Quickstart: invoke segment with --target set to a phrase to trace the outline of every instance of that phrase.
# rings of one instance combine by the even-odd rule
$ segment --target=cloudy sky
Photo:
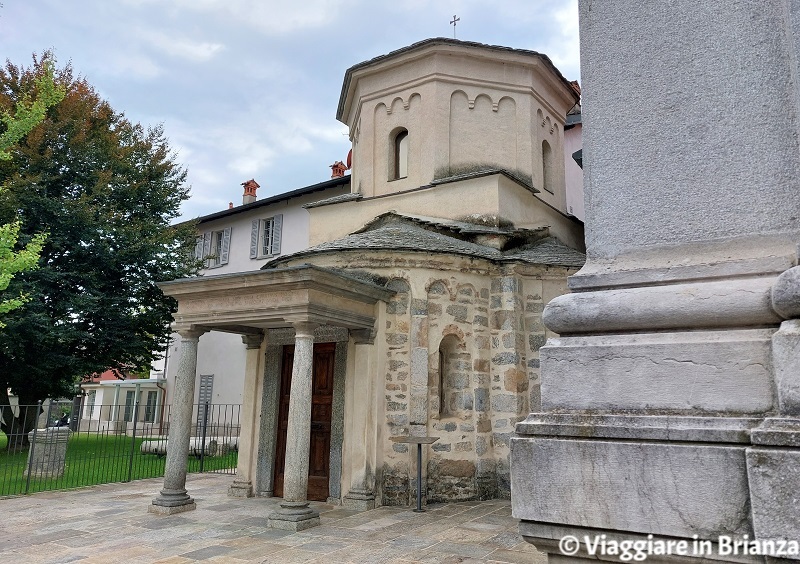
[[[30,65],[31,55],[52,47],[60,64],[71,61],[76,74],[84,75],[115,109],[144,125],[162,123],[179,160],[187,169],[193,197],[182,208],[184,220],[227,208],[228,202],[241,203],[241,182],[254,177],[260,183],[259,197],[285,192],[331,178],[329,164],[346,158],[349,147],[346,127],[334,118],[345,69],[355,64],[426,38],[454,35],[449,21],[458,14],[457,39],[535,50],[547,54],[568,79],[579,79],[577,0],[405,0],[392,2],[376,0],[3,0],[0,9],[0,55],[17,64]]]

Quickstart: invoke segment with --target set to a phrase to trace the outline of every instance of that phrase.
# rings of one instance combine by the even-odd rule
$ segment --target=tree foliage
[[[26,94],[16,101],[14,113],[4,110],[0,115],[0,123],[5,129],[0,135],[0,161],[12,159],[10,149],[15,145],[37,125],[42,122],[48,109],[62,100],[65,93],[64,88],[55,84],[53,63],[49,59],[44,61],[43,73],[35,79],[36,94],[33,100]],[[20,222],[15,220],[0,226],[0,292],[6,290],[14,274],[36,267],[45,237],[43,233],[34,236],[24,248],[15,251],[21,226]],[[0,315],[22,306],[27,300],[27,296],[21,294],[16,297],[3,297],[0,301]],[[0,319],[0,328],[5,325]],[[0,184],[0,193],[3,188]]]
[[[190,256],[196,240],[194,224],[169,225],[178,216],[180,203],[189,197],[185,171],[177,162],[160,126],[148,129],[133,123],[103,100],[84,78],[73,76],[71,65],[55,70],[55,85],[65,91],[62,101],[46,110],[43,121],[20,139],[7,160],[0,161],[0,183],[7,187],[0,197],[0,222],[19,221],[19,243],[28,245],[45,228],[48,234],[36,269],[19,274],[11,280],[7,291],[31,297],[26,306],[4,315],[5,328],[0,329],[0,406],[8,387],[23,405],[45,398],[69,395],[81,377],[108,369],[131,371],[146,368],[169,341],[169,324],[177,303],[163,295],[156,283],[193,274],[198,266]],[[47,73],[53,57],[47,52],[26,69],[7,62],[0,72],[0,110],[8,111],[36,94],[39,79]]]

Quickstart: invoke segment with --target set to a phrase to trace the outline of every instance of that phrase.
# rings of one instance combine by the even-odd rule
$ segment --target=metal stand
[[[417,436],[399,436],[390,438],[394,442],[417,445],[417,498],[416,509],[412,510],[415,512],[426,512],[422,507],[422,444],[431,444],[438,440],[440,437]]]

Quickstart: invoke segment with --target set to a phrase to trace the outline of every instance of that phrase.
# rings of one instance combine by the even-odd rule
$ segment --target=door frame
[[[277,443],[281,364],[284,344],[295,344],[294,329],[269,329],[266,338],[267,343],[265,355],[265,374],[262,392],[261,415],[256,443],[258,450],[254,491],[257,496],[273,497],[274,469]],[[347,329],[333,326],[321,326],[314,331],[314,343],[336,342],[334,366],[334,384],[332,404],[330,457],[329,462],[329,501],[340,503],[343,494],[341,484],[343,459],[342,452],[344,433],[344,405],[349,333]]]

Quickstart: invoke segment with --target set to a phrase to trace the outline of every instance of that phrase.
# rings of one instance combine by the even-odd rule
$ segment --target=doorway
[[[334,363],[336,343],[315,343],[313,351],[312,402],[310,441],[309,472],[307,498],[316,501],[327,501],[329,495],[331,427],[334,381]],[[278,412],[278,422],[273,495],[277,497],[283,497],[283,491],[288,415],[294,351],[294,345],[284,345],[282,352],[281,373]]]

